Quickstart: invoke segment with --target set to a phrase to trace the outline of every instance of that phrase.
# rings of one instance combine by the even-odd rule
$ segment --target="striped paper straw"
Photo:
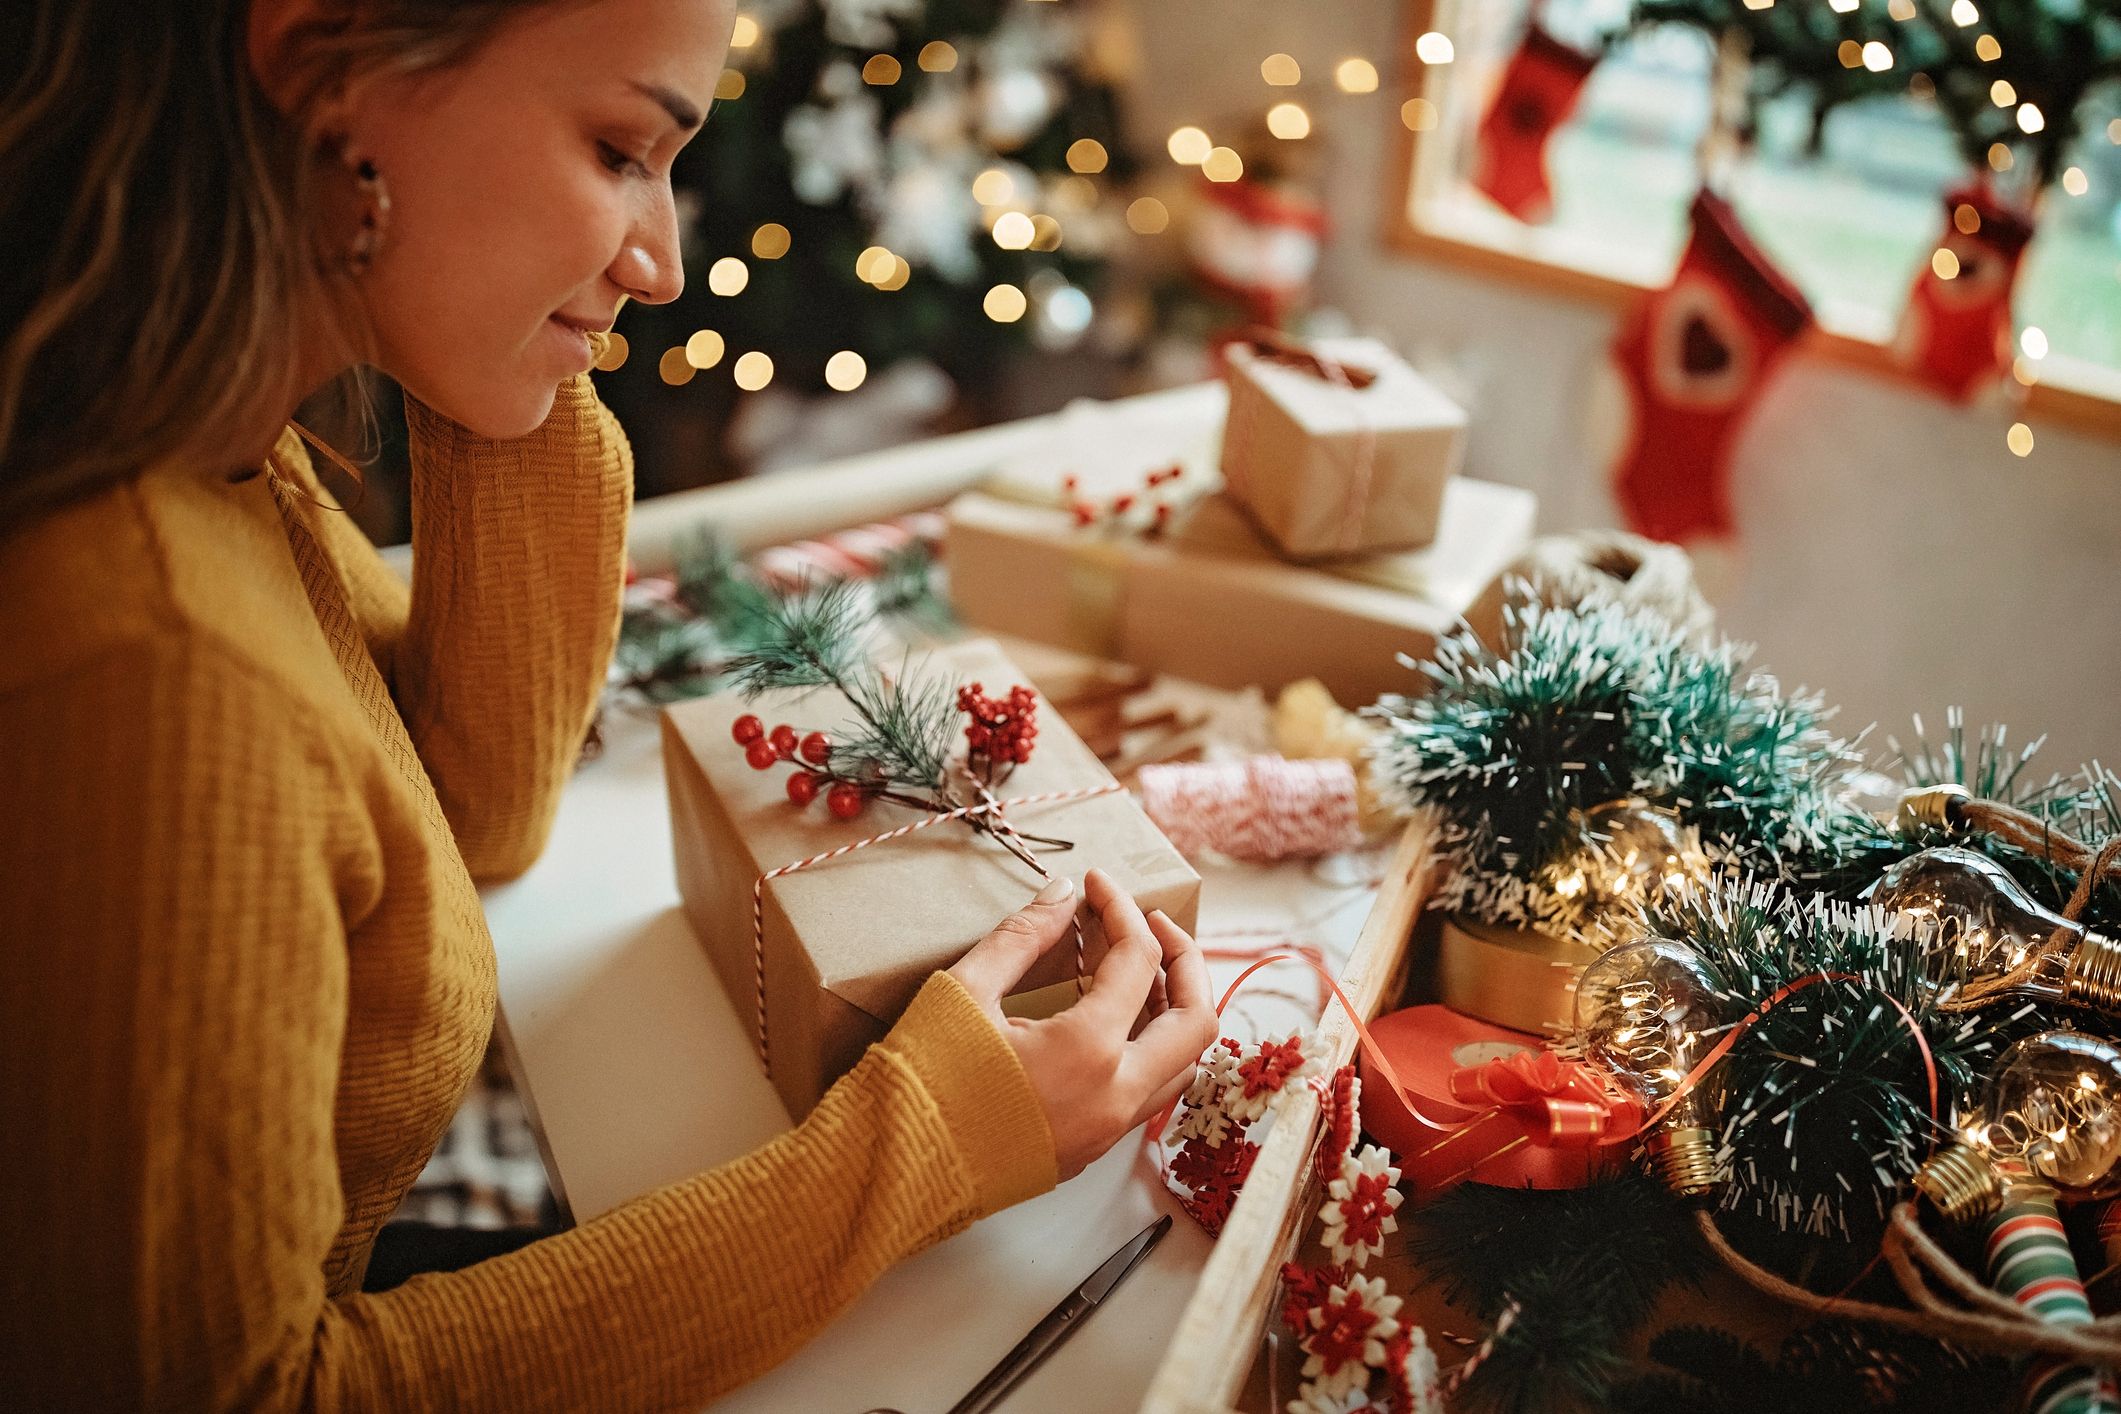
[[[1996,1290],[2042,1320],[2068,1326],[2087,1325],[2094,1318],[2050,1189],[2036,1185],[2013,1185],[1987,1232],[1986,1253],[1990,1281]],[[2109,1371],[2058,1360],[2037,1361],[2028,1372],[2022,1406],[2030,1414],[2121,1414],[2121,1396]]]

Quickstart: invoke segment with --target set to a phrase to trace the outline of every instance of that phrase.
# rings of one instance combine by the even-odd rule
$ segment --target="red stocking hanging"
[[[1895,345],[1904,365],[1948,398],[1965,401],[2009,364],[2012,332],[2011,295],[2021,257],[2034,232],[2029,218],[1994,194],[1984,182],[1975,182],[1945,194],[1945,228],[1938,247],[1949,255],[1936,257],[1917,274]]]
[[[1523,222],[1543,221],[1550,212],[1551,200],[1545,157],[1548,139],[1569,117],[1597,60],[1555,39],[1533,22],[1506,66],[1498,90],[1478,129],[1472,184]]]
[[[1677,542],[1732,533],[1728,480],[1730,447],[1738,427],[1781,360],[1809,324],[1812,314],[1803,296],[1768,260],[1745,233],[1728,203],[1704,189],[1692,203],[1690,240],[1670,287],[1648,295],[1625,321],[1613,351],[1634,403],[1633,431],[1615,474],[1615,490],[1630,528],[1657,539]]]

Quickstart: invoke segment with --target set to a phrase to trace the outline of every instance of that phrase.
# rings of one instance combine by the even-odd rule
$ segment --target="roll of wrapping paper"
[[[1496,1025],[1541,1035],[1572,1025],[1575,981],[1595,953],[1580,944],[1540,932],[1485,923],[1454,915],[1445,919],[1439,932],[1437,981],[1439,998],[1453,1009]]]
[[[2063,1325],[2087,1325],[2093,1317],[2051,1190],[2035,1185],[2013,1185],[2003,1205],[1990,1224],[1984,1241],[1990,1282],[1997,1291],[2044,1320]],[[2110,1372],[2057,1360],[2036,1361],[2028,1372],[2021,1406],[2031,1414],[2117,1414],[2121,1409],[2121,1395]]]
[[[1393,1152],[1418,1185],[1431,1186],[1457,1178],[1501,1186],[1552,1189],[1581,1187],[1625,1165],[1630,1146],[1549,1147],[1523,1140],[1521,1120],[1501,1113],[1448,1137],[1416,1120],[1374,1068],[1366,1049],[1358,1049],[1363,1128]],[[1491,1024],[1430,1003],[1383,1015],[1371,1024],[1372,1036],[1386,1059],[1411,1091],[1428,1096],[1449,1095],[1452,1074],[1539,1047],[1540,1037]],[[1456,1157],[1497,1148],[1503,1151],[1467,1166]],[[1430,1117],[1456,1120],[1474,1112]]]

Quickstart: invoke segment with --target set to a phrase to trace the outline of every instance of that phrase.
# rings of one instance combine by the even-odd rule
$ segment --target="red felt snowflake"
[[[1190,1199],[1181,1199],[1181,1205],[1212,1235],[1217,1233],[1226,1220],[1258,1154],[1260,1146],[1247,1140],[1212,1148],[1196,1140],[1189,1140],[1172,1164],[1172,1175],[1192,1190]]]
[[[1323,1133],[1320,1161],[1330,1171],[1336,1171],[1351,1150],[1357,1126],[1360,1083],[1355,1065],[1351,1063],[1335,1072],[1323,1102]]]
[[[1370,1256],[1382,1254],[1385,1235],[1397,1230],[1395,1211],[1404,1198],[1395,1188],[1400,1172],[1390,1164],[1388,1152],[1373,1144],[1342,1160],[1339,1176],[1327,1186],[1327,1200],[1318,1213],[1322,1224],[1321,1241],[1336,1259],[1362,1267]]]
[[[1264,1115],[1267,1101],[1294,1080],[1317,1073],[1321,1067],[1318,1062],[1305,1054],[1303,1037],[1293,1034],[1283,1041],[1263,1040],[1256,1051],[1239,1062],[1228,1109],[1234,1117],[1247,1122]]]
[[[1382,1279],[1351,1277],[1344,1283],[1330,1287],[1323,1302],[1307,1311],[1304,1336],[1299,1344],[1309,1357],[1303,1368],[1304,1378],[1318,1382],[1325,1391],[1338,1392],[1368,1381],[1367,1367],[1383,1365],[1386,1343],[1402,1329],[1396,1317],[1402,1299],[1388,1294]]]
[[[1281,1310],[1283,1322],[1291,1329],[1301,1331],[1308,1327],[1308,1311],[1323,1303],[1330,1287],[1346,1284],[1352,1269],[1343,1264],[1332,1264],[1316,1267],[1307,1267],[1294,1261],[1284,1264],[1281,1273],[1284,1288]]]

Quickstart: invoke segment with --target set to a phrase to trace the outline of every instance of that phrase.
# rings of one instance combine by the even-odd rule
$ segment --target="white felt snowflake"
[[[1174,1140],[1179,1142],[1198,1137],[1209,1149],[1219,1149],[1232,1132],[1232,1121],[1218,1097],[1209,1103],[1184,1105],[1172,1134]]]
[[[1336,1260],[1361,1268],[1371,1256],[1382,1254],[1385,1236],[1397,1230],[1395,1211],[1403,1201],[1403,1194],[1395,1187],[1401,1172],[1390,1163],[1390,1154],[1380,1146],[1370,1145],[1343,1158],[1339,1175],[1327,1185],[1327,1197],[1318,1214],[1322,1227],[1320,1239]]]
[[[1298,1397],[1286,1405],[1287,1414],[1356,1414],[1360,1412],[1379,1408],[1371,1399],[1366,1385],[1335,1392],[1318,1382],[1308,1382],[1300,1386]]]
[[[1396,1317],[1403,1299],[1388,1293],[1384,1279],[1354,1276],[1344,1285],[1330,1286],[1323,1301],[1306,1312],[1307,1330],[1299,1342],[1307,1357],[1301,1374],[1324,1390],[1336,1394],[1367,1385],[1371,1368],[1383,1368],[1387,1359],[1386,1346],[1402,1329]]]

